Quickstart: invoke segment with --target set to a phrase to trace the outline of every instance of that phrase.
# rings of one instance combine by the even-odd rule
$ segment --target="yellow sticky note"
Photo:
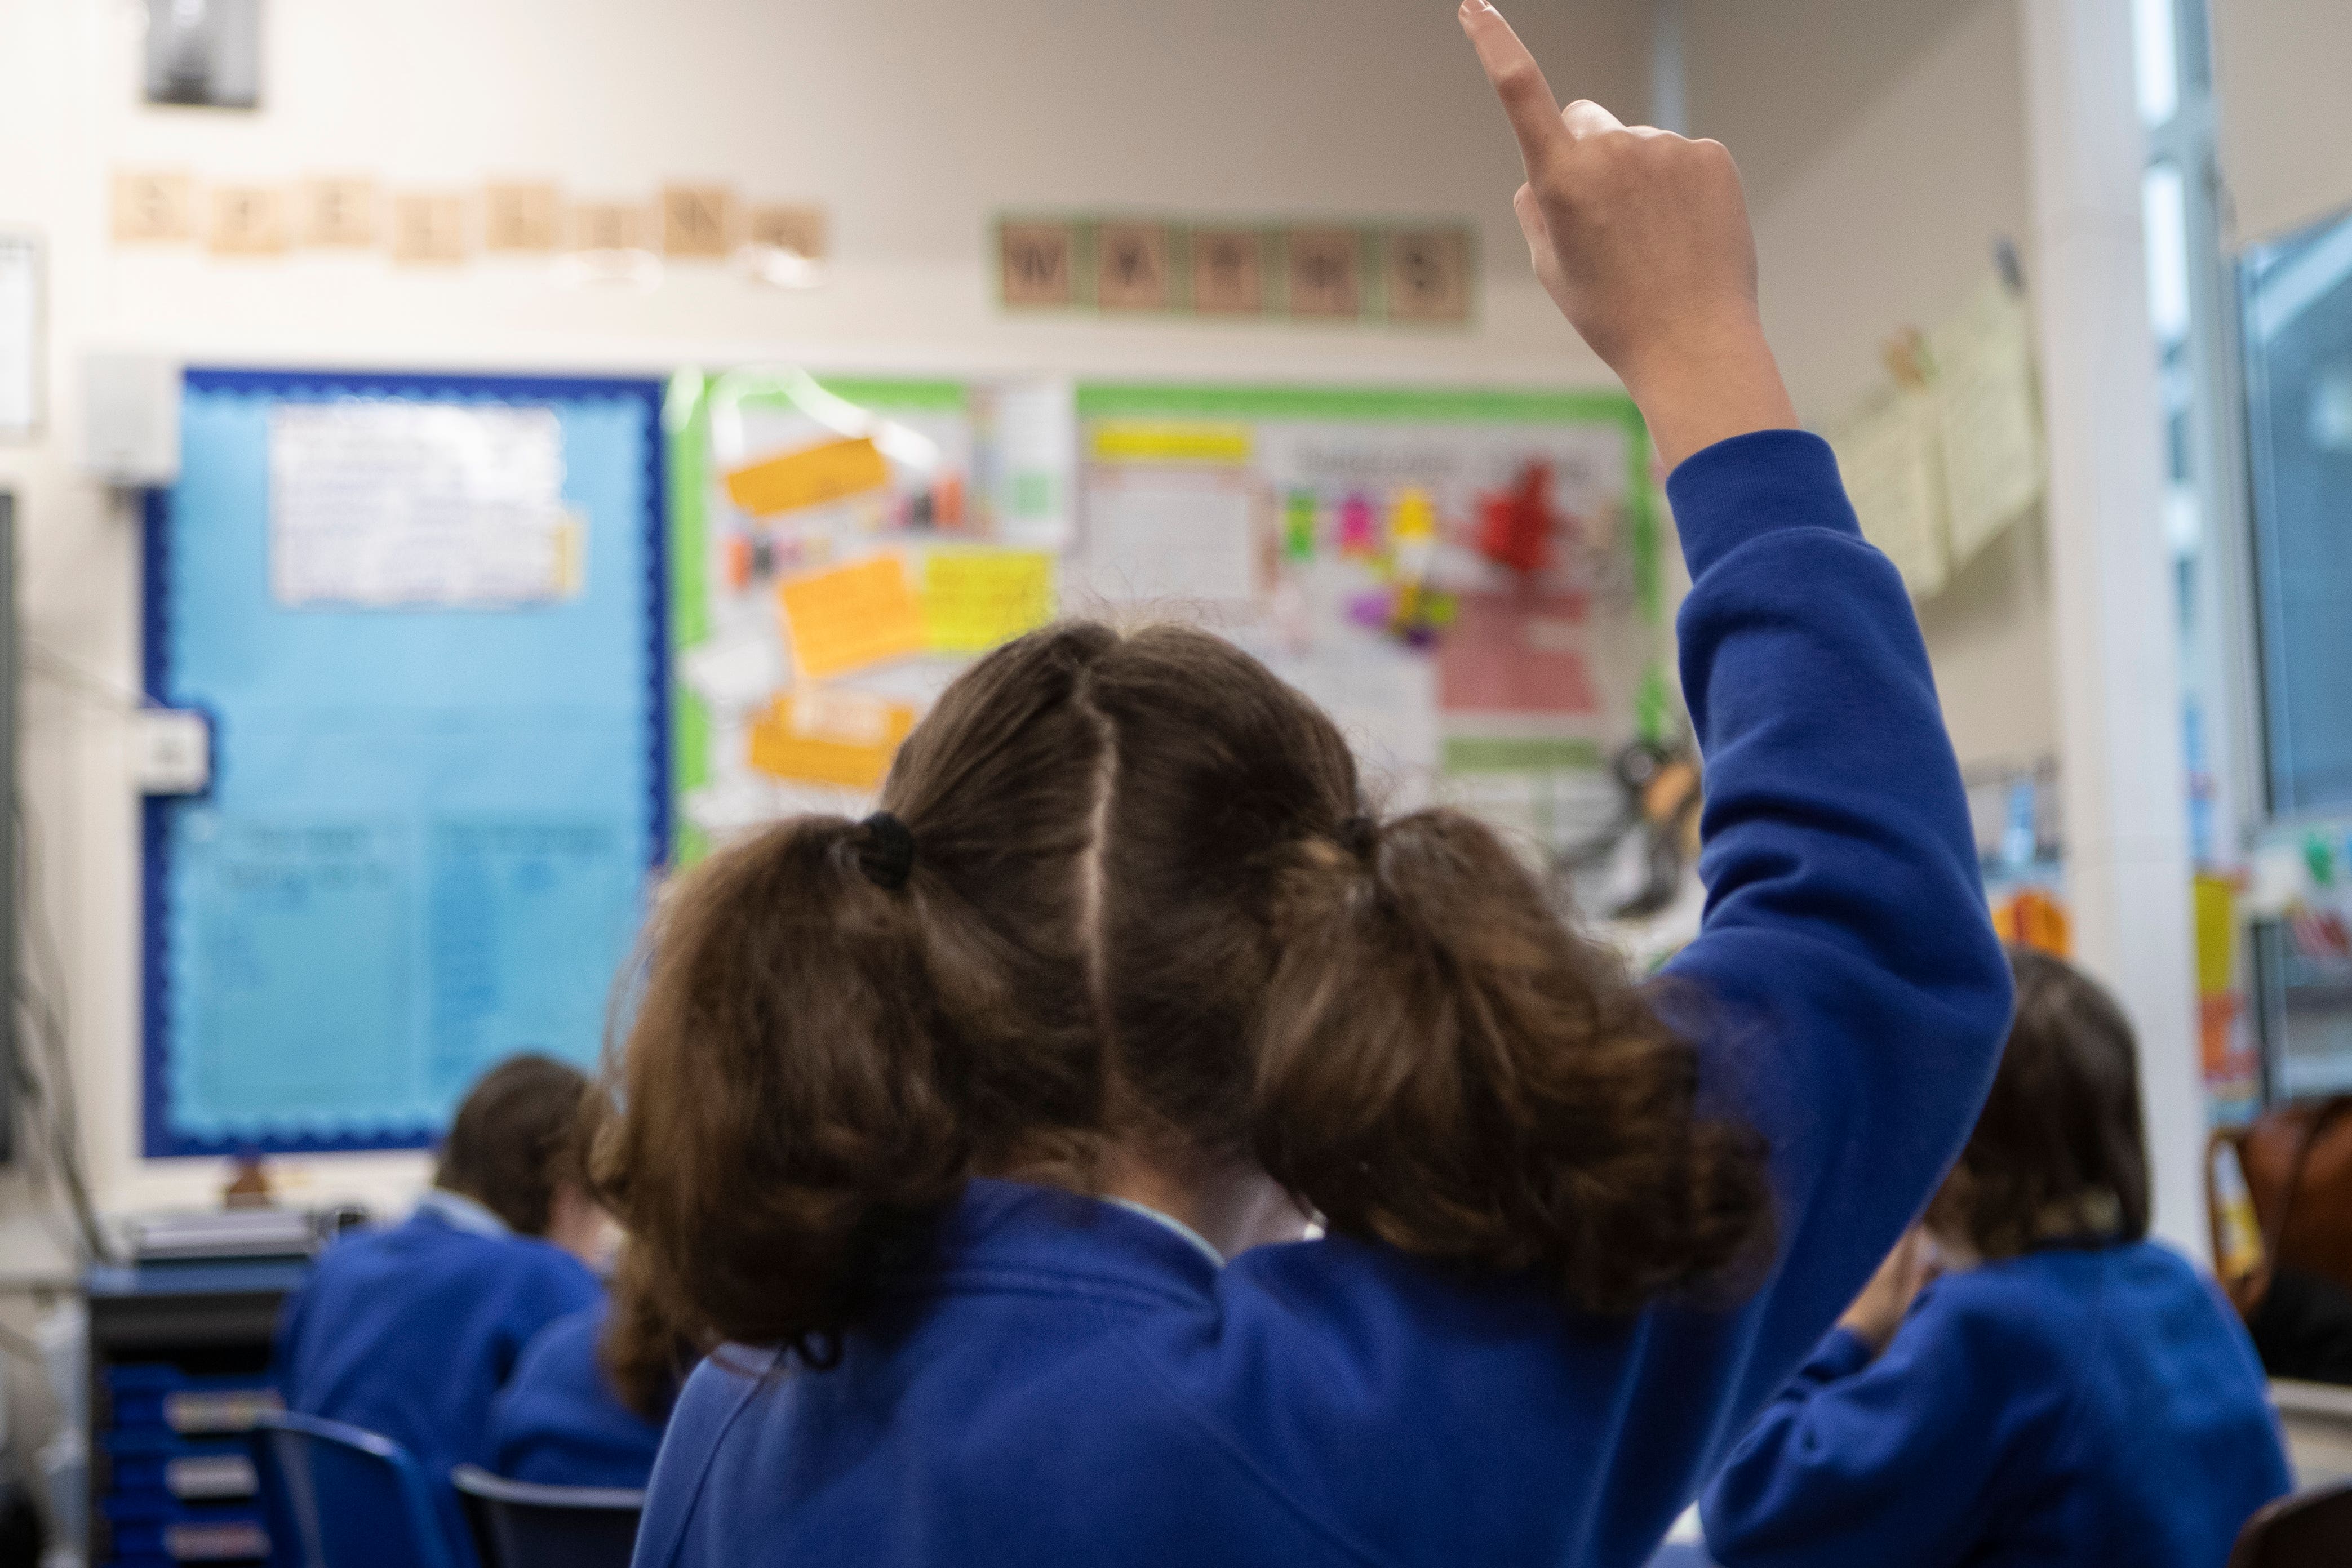
[[[752,724],[749,736],[749,761],[754,768],[779,779],[870,790],[880,787],[898,747],[915,725],[913,706],[867,695],[806,689],[777,697],[767,713]]]
[[[2201,873],[2193,878],[2194,936],[2200,996],[2215,998],[2233,989],[2236,955],[2236,892],[2234,884],[2225,878]]]
[[[1239,465],[1248,462],[1252,449],[1252,427],[1234,423],[1107,421],[1095,426],[1090,443],[1093,458],[1107,463],[1184,463]]]
[[[922,604],[908,580],[902,560],[887,554],[847,567],[803,575],[782,581],[778,591],[786,632],[799,673],[805,678],[820,679],[925,650],[926,630]]]
[[[1040,550],[933,553],[925,564],[922,596],[929,645],[934,652],[982,653],[1047,622],[1053,613],[1053,557]]]
[[[887,464],[868,436],[825,442],[729,472],[724,481],[730,497],[739,507],[759,517],[820,505],[886,486],[889,478]]]

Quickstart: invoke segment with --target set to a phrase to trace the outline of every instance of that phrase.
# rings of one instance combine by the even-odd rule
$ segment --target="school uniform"
[[[493,1404],[490,1424],[495,1472],[509,1479],[547,1485],[643,1490],[662,1440],[665,1421],[650,1420],[620,1401],[598,1357],[608,1309],[602,1303],[556,1321],[530,1342],[515,1371]]]
[[[446,1476],[459,1463],[489,1464],[489,1406],[531,1338],[553,1320],[598,1301],[603,1287],[587,1266],[549,1241],[515,1235],[487,1207],[438,1187],[428,1191],[405,1223],[343,1239],[330,1248],[282,1312],[275,1356],[288,1408],[340,1421],[390,1437],[408,1451],[444,1494],[445,1512],[464,1560],[470,1558]]]
[[[1744,1439],[1701,1506],[1709,1551],[1727,1568],[1978,1565],[2145,1568],[2220,1568],[2245,1520],[2292,1485],[2263,1373],[2243,1331],[2213,1288],[2182,1258],[2144,1241],[2092,1249],[2050,1249],[1932,1281],[1877,1359],[1853,1333],[1836,1329]]]
[[[1671,973],[1710,1001],[1695,1012],[1706,1111],[1743,1119],[1769,1137],[1781,1221],[1779,1255],[1738,1305],[1660,1304],[1630,1320],[1577,1315],[1534,1281],[1442,1266],[1345,1237],[1255,1249],[1224,1264],[1162,1221],[1118,1205],[1003,1181],[970,1181],[923,1253],[881,1281],[877,1304],[825,1371],[740,1346],[714,1354],[688,1381],[655,1471],[637,1558],[640,1568],[958,1564],[1642,1563],[1749,1419],[1796,1369],[1926,1199],[1973,1124],[2010,1021],[2010,971],[1988,926],[1965,800],[1909,601],[1893,567],[1862,539],[1827,446],[1809,434],[1769,431],[1726,441],[1681,465],[1668,486],[1694,587],[1679,620],[1685,691],[1707,761],[1705,925]]]

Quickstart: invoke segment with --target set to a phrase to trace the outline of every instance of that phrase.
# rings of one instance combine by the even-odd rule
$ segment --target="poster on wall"
[[[1657,565],[1658,507],[1645,429],[1621,394],[851,381],[742,371],[674,392],[679,853],[690,861],[715,841],[802,810],[861,815],[871,807],[895,749],[948,681],[979,653],[1065,612],[1124,622],[1178,618],[1234,639],[1323,706],[1344,728],[1389,810],[1443,800],[1479,811],[1551,870],[1589,859],[1625,823],[1628,791],[1614,764],[1630,741],[1660,738],[1666,706]]]
[[[1391,810],[1438,800],[1469,807],[1510,831],[1535,857],[1573,856],[1621,817],[1624,795],[1610,762],[1627,742],[1655,730],[1663,710],[1656,503],[1646,433],[1629,401],[1612,393],[1083,385],[1076,392],[1080,509],[1063,597],[1073,612],[1161,612],[1202,621],[1247,647],[1335,716]]]
[[[601,1048],[614,979],[624,969],[669,841],[660,383],[636,381],[190,369],[184,380],[180,481],[148,501],[144,695],[156,705],[205,714],[214,740],[212,778],[203,794],[148,797],[143,809],[144,1150],[150,1156],[426,1146],[481,1070],[523,1050],[593,1065]]]
[[[751,370],[682,379],[674,388],[673,642],[678,699],[674,777],[679,809],[678,859],[694,861],[716,840],[799,812],[865,813],[900,742],[948,681],[979,654],[1053,618],[1068,522],[1068,392],[1054,383],[817,378],[793,370]]]

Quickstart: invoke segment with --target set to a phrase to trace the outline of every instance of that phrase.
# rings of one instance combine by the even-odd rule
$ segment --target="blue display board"
[[[146,688],[155,702],[205,711],[215,726],[213,785],[204,796],[149,800],[144,817],[144,1149],[151,1155],[419,1147],[436,1136],[467,1082],[492,1061],[528,1049],[589,1063],[668,842],[662,389],[657,382],[193,371],[186,374],[180,484],[150,498],[146,560]],[[289,512],[335,526],[339,493],[318,487],[321,463],[341,477],[356,516],[381,510],[354,448],[310,440],[310,467],[288,467],[289,431],[316,432],[320,407],[367,420],[504,421],[530,425],[536,454],[559,455],[564,591],[519,603],[464,585],[441,598],[394,580],[383,602],[357,602],[309,557]],[[362,560],[352,571],[382,582],[403,563]]]

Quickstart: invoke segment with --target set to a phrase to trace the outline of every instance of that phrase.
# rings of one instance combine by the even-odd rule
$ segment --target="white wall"
[[[1603,377],[1530,282],[1508,207],[1517,158],[1447,6],[1419,0],[416,0],[396,8],[330,0],[268,0],[264,110],[254,115],[137,107],[132,0],[0,0],[0,225],[35,228],[51,246],[49,438],[31,447],[0,446],[0,482],[19,493],[26,637],[126,690],[137,684],[135,533],[71,467],[80,352],[96,345],[163,350],[206,362],[666,369],[685,361],[788,357],[847,368],[1030,368],[1119,375],[1594,383]],[[641,197],[666,179],[729,180],[751,195],[826,204],[837,257],[832,287],[802,296],[754,290],[720,267],[676,265],[653,294],[562,290],[540,263],[484,260],[444,275],[395,269],[376,256],[238,261],[110,247],[106,189],[114,167],[176,165],[215,180],[275,182],[349,170],[417,187],[543,176],[584,197]],[[1002,319],[992,304],[986,223],[997,209],[1101,205],[1236,214],[1475,218],[1483,227],[1484,307],[1474,330],[1444,334]],[[37,674],[27,688],[23,775],[38,823],[46,900],[68,973],[86,1138],[107,1207],[210,1200],[217,1166],[137,1159],[136,819],[117,714],[88,694]],[[1581,0],[1578,5],[1524,6],[1520,24],[1564,90],[1646,110],[1647,10],[1643,0]],[[422,1167],[399,1157],[309,1162],[287,1173],[314,1188],[396,1195]],[[23,1223],[0,1232],[12,1266],[33,1251]],[[0,1183],[0,1216],[23,1201]]]
[[[2221,165],[2231,208],[2231,238],[2242,244],[2273,238],[2352,205],[2352,6],[2342,0],[2211,0]]]
[[[1951,312],[1990,272],[1996,236],[2016,240],[2032,280],[2031,204],[2017,0],[1889,5],[1883,0],[1699,0],[1689,14],[1693,131],[1723,140],[1741,162],[1755,206],[1765,320],[1802,418],[1816,425],[1834,419],[1884,372],[1880,347],[1898,328],[1927,326]],[[2033,760],[2056,751],[2055,687],[2046,556],[2038,516],[2014,528],[1920,611],[1948,718],[1963,764]]]

